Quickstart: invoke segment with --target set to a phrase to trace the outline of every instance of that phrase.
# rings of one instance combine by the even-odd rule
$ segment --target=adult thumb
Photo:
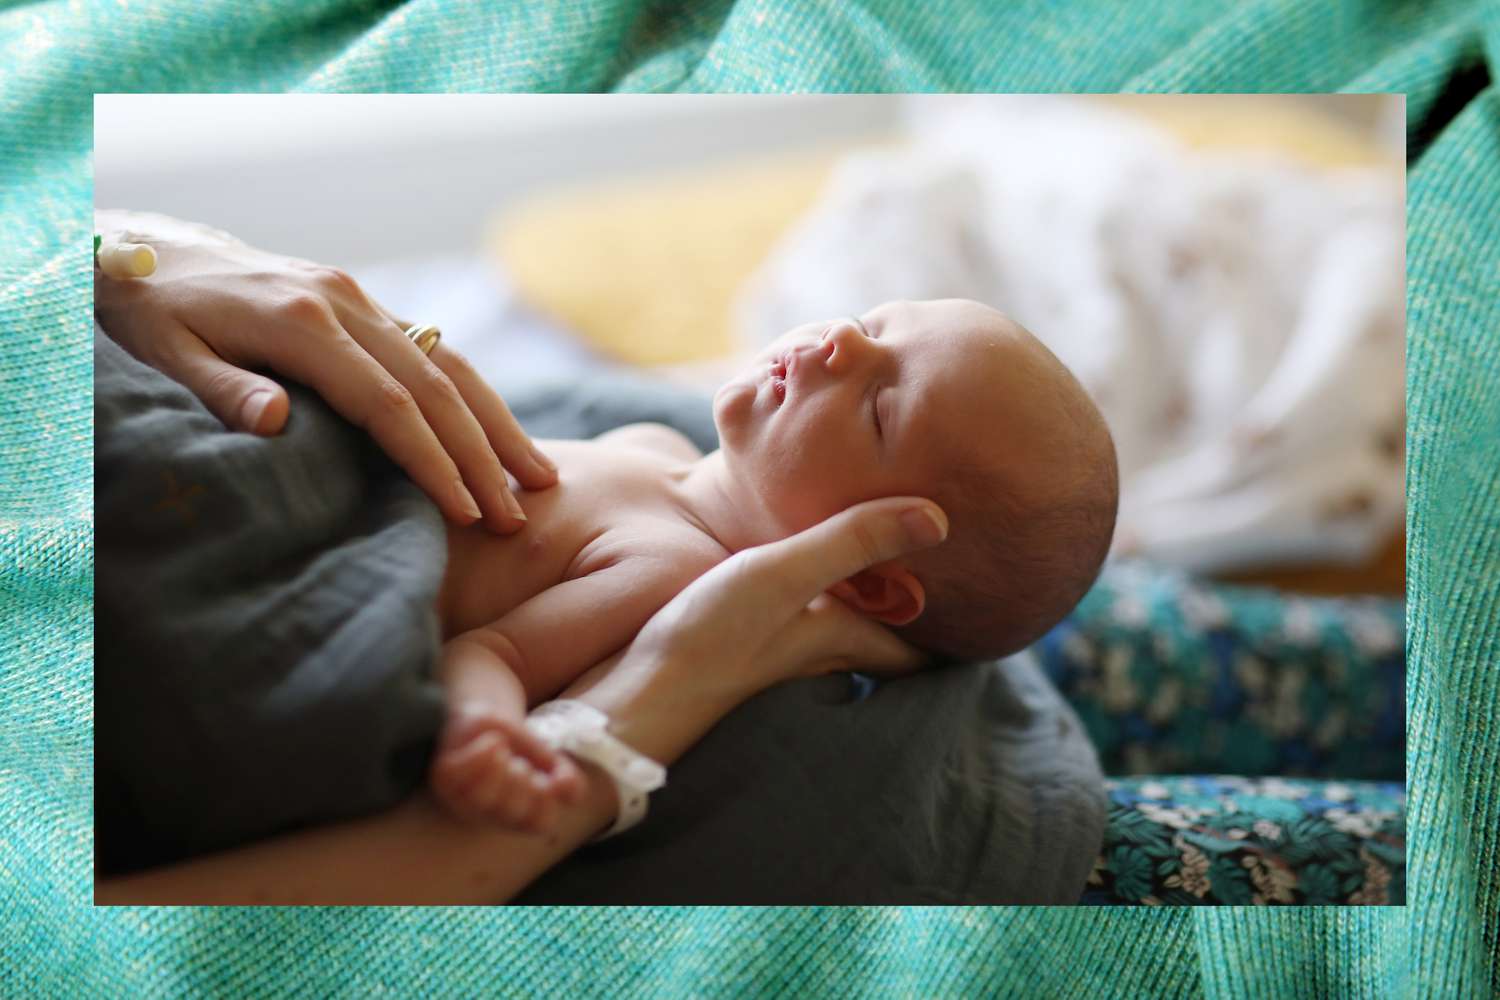
[[[226,361],[195,336],[189,335],[170,359],[162,358],[162,370],[191,390],[228,428],[266,436],[278,434],[284,426],[289,411],[289,401],[285,390],[271,379],[242,369]]]
[[[871,566],[939,543],[947,537],[949,524],[945,513],[933,502],[917,497],[882,498],[859,503],[796,535],[762,547],[761,564],[782,581],[778,591],[801,607],[836,582]]]

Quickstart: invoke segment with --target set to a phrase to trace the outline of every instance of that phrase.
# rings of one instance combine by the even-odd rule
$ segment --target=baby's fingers
[[[522,822],[522,828],[534,834],[544,833],[551,829],[556,819],[558,809],[554,783],[543,775],[533,772],[530,778],[533,792],[532,809]]]
[[[560,755],[558,765],[551,773],[554,793],[564,802],[570,804],[577,804],[583,800],[586,787],[586,783],[582,770],[566,755]]]
[[[541,781],[532,767],[519,757],[511,757],[506,763],[503,781],[504,787],[503,793],[495,804],[492,818],[503,825],[516,829],[529,830],[531,820],[538,808],[538,801],[542,796]]]
[[[504,741],[500,734],[488,731],[466,742],[440,750],[433,764],[432,771],[434,782],[440,783],[447,789],[461,791],[475,784],[491,771],[494,755],[504,747]]]
[[[463,745],[439,752],[431,767],[429,781],[434,791],[450,808],[471,820],[479,818],[477,809],[471,804],[477,794],[494,774],[496,755],[503,752],[503,741],[497,733],[486,733]]]
[[[529,727],[519,726],[511,735],[511,744],[514,751],[523,757],[539,771],[547,775],[556,776],[562,766],[567,763],[566,755],[557,752],[541,739]]]

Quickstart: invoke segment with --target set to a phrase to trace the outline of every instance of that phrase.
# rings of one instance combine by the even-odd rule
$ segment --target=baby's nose
[[[858,362],[868,348],[870,343],[858,321],[852,318],[837,320],[825,330],[820,343],[824,362],[831,372],[839,372]]]
[[[825,329],[820,339],[826,340],[836,335],[843,336],[851,334],[862,337],[866,336],[863,324],[857,317],[847,316],[835,320],[829,323]]]

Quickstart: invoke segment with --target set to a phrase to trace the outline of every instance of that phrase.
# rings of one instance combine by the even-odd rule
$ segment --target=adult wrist
[[[561,695],[587,703],[609,717],[609,733],[631,748],[666,766],[674,762],[745,698],[729,688],[704,683],[712,674],[712,664],[697,664],[689,671],[668,659],[633,659],[627,655],[595,682],[578,692]]]
[[[94,213],[94,232],[108,239],[112,238],[132,242],[150,240],[160,227],[157,221],[166,217],[124,209],[96,209]]]
[[[106,236],[117,234],[122,240],[139,242],[170,241],[189,245],[204,242],[217,242],[244,245],[242,240],[232,234],[204,223],[182,219],[160,213],[125,209],[95,209],[95,231]]]
[[[588,703],[575,699],[558,699],[540,705],[528,714],[526,724],[533,734],[555,751],[566,752],[577,761],[598,764],[612,779],[617,791],[618,809],[616,821],[598,840],[623,832],[640,822],[649,810],[649,794],[665,784],[666,769],[618,738],[610,730],[610,718]]]
[[[617,783],[605,770],[593,762],[570,756],[570,760],[578,768],[586,783],[585,802],[593,819],[587,838],[591,839],[612,825],[618,816],[621,808]]]

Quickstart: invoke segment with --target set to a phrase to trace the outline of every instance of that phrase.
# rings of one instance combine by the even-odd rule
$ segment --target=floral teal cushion
[[[1170,905],[1405,904],[1405,791],[1401,783],[1206,776],[1174,777],[1147,776],[1106,781],[1111,812],[1105,840],[1081,902],[1087,904]]]
[[[1135,561],[1112,562],[1072,614],[1034,646],[1050,677],[1075,708],[1096,745],[1106,774],[1219,773],[1405,780],[1405,701],[1404,600],[1378,597],[1322,598],[1292,596],[1266,588],[1223,585]]]

